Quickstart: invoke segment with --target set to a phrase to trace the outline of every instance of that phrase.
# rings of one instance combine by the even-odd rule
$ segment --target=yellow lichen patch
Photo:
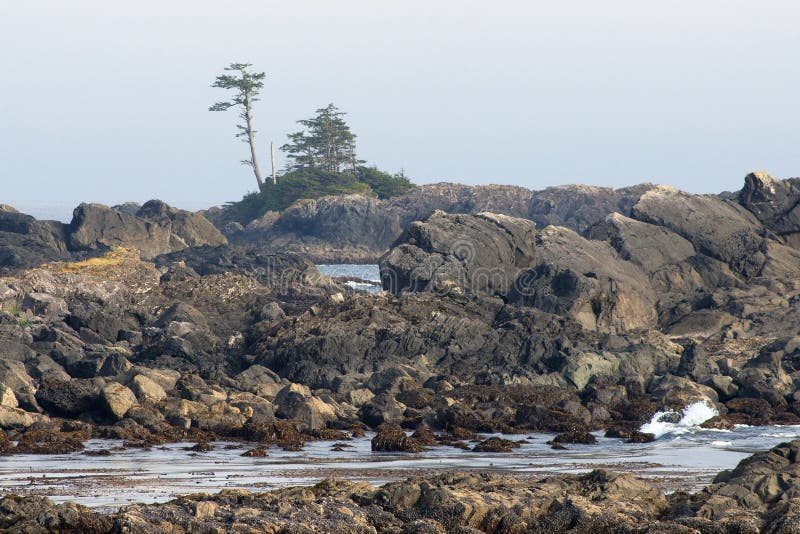
[[[119,248],[114,248],[114,249],[102,256],[77,262],[56,262],[42,266],[41,268],[52,272],[55,274],[82,274],[99,277],[106,277],[113,272],[116,272],[120,266],[132,262],[140,262],[140,251],[133,249]]]

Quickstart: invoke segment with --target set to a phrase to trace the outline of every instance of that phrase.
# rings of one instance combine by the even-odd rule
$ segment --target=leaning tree
[[[243,122],[237,125],[239,132],[235,135],[250,145],[250,159],[240,161],[243,164],[248,165],[252,168],[258,183],[259,190],[263,189],[264,184],[257,160],[255,145],[255,131],[252,125],[253,113],[252,104],[258,101],[259,90],[263,87],[263,81],[265,73],[250,72],[249,68],[253,65],[246,63],[232,63],[223,70],[231,72],[231,74],[223,74],[217,77],[212,87],[235,91],[231,100],[218,102],[209,108],[210,111],[226,111],[232,107],[240,107],[240,112],[239,116]]]

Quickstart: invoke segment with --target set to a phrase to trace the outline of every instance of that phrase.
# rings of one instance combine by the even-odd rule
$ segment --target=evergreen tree
[[[346,114],[330,103],[327,107],[316,110],[316,116],[312,118],[298,121],[305,129],[288,136],[290,142],[280,147],[293,162],[291,169],[316,168],[334,174],[339,174],[346,171],[357,174],[358,165],[364,162],[356,158],[355,136],[342,117]]]
[[[263,86],[264,72],[256,73],[249,70],[252,65],[245,63],[232,63],[224,71],[231,71],[238,74],[224,74],[217,77],[212,87],[227,89],[232,89],[236,92],[230,101],[217,102],[208,109],[212,111],[226,111],[230,108],[237,106],[241,108],[239,116],[244,123],[237,125],[239,131],[236,135],[249,145],[251,158],[240,162],[251,167],[257,180],[259,190],[263,190],[264,185],[261,173],[257,162],[255,144],[255,131],[252,126],[253,112],[252,107],[253,103],[258,101],[258,93]]]

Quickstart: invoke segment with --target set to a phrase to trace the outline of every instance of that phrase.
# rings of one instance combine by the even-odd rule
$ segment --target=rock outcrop
[[[65,228],[63,224],[53,221],[39,221],[32,217],[18,212],[6,205],[5,209],[0,209],[0,274],[31,267],[51,261],[63,260],[69,257],[65,242]]]
[[[82,204],[75,209],[72,221],[69,226],[67,242],[71,250],[93,250],[116,247],[130,247],[138,249],[144,259],[190,247],[206,245],[216,246],[226,244],[227,240],[216,228],[201,215],[173,208],[158,200],[151,200],[145,204],[133,215],[126,211],[120,211],[98,204]]]
[[[533,243],[535,235],[535,225],[527,220],[489,213],[474,215],[450,215],[440,211],[436,211],[424,221],[412,223],[389,253],[381,259],[380,267],[384,288],[396,294],[406,291],[448,291],[454,288],[485,292],[497,296],[506,296],[519,272],[532,266],[535,260]]]
[[[781,236],[790,244],[795,247],[800,246],[800,179],[794,178],[783,180],[777,180],[765,172],[756,172],[746,175],[744,187],[738,194],[738,202],[752,213],[768,229]]]
[[[645,275],[633,264],[620,258],[616,252],[604,242],[585,239],[568,228],[550,226],[544,229],[537,235],[536,250],[539,256],[539,263],[531,269],[520,274],[508,301],[533,306],[548,312],[572,317],[587,329],[620,332],[632,329],[654,327],[657,321],[656,298]]]
[[[39,232],[48,249],[74,257],[12,272],[0,279],[0,426],[10,437],[3,453],[79,450],[88,437],[118,438],[133,447],[191,438],[204,444],[214,439],[246,440],[296,451],[312,439],[343,439],[385,425],[378,448],[452,445],[489,451],[510,448],[514,441],[486,440],[477,433],[549,431],[564,436],[552,442],[591,441],[587,432],[606,429],[621,439],[646,440],[635,429],[661,408],[679,409],[699,399],[713,405],[720,414],[709,425],[799,423],[800,375],[800,254],[777,224],[779,217],[768,210],[770,182],[753,180],[740,197],[751,212],[727,198],[699,196],[651,186],[620,191],[573,188],[548,192],[555,204],[547,220],[575,226],[535,226],[530,208],[537,195],[518,188],[434,186],[429,200],[419,191],[391,202],[416,215],[438,203],[467,213],[427,212],[410,223],[383,261],[384,273],[400,273],[390,291],[366,295],[322,275],[307,257],[273,250],[271,245],[203,244],[202,222],[157,202],[117,209],[96,208],[98,231],[77,223],[81,239],[92,234],[97,250],[69,251],[70,228],[42,224],[4,209],[7,232],[27,238]],[[394,217],[384,202],[366,198],[369,209],[339,212],[347,232],[355,232],[357,219]],[[330,218],[343,203],[362,204],[361,196],[307,204],[309,221],[324,211]],[[157,255],[147,262],[136,248],[105,250],[103,234],[125,242],[130,229],[133,242]],[[321,238],[335,250],[339,237]],[[276,229],[282,215],[263,224]],[[335,235],[330,226],[318,235]],[[502,216],[484,209],[513,212]]]
[[[412,222],[427,219],[433,211],[438,210],[453,214],[459,213],[472,214],[488,212],[533,220],[541,227],[551,224],[565,226],[580,232],[614,212],[628,213],[641,194],[653,186],[647,184],[618,190],[583,186],[565,186],[536,191],[514,186],[493,185],[472,187],[458,184],[442,183],[421,186],[403,195],[383,200],[361,195],[352,195],[299,201],[280,214],[269,214],[243,228],[231,226],[224,216],[224,210],[208,216],[215,217],[232,242],[254,244],[269,242],[274,250],[301,253],[320,263],[375,263]]]
[[[728,264],[736,272],[747,278],[758,275],[763,267],[766,260],[764,253],[766,244],[763,228],[756,217],[738,204],[724,201],[715,197],[688,194],[669,187],[660,186],[644,193],[632,209],[632,216],[639,220],[667,228],[680,235],[693,244],[697,251]]]

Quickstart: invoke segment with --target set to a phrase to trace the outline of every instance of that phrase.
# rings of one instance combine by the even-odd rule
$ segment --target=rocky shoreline
[[[79,205],[69,225],[40,220],[0,207],[0,448],[1,454],[47,454],[80,451],[89,438],[121,439],[128,448],[180,441],[242,440],[295,451],[312,440],[343,440],[376,429],[375,450],[415,451],[427,447],[462,447],[478,433],[555,432],[554,449],[592,441],[592,430],[633,442],[654,439],[639,429],[657,411],[703,402],[719,411],[707,426],[800,424],[800,241],[800,182],[754,173],[739,193],[716,196],[692,195],[666,187],[646,185],[620,190],[576,186],[535,192],[502,186],[479,188],[440,183],[387,201],[349,196],[299,202],[281,214],[238,229],[215,212],[188,213],[153,200],[142,206]],[[224,494],[203,501],[201,516],[206,523],[222,509],[218,531],[235,527],[238,508],[297,532],[304,521],[338,521],[359,532],[435,532],[470,527],[492,532],[594,530],[608,520],[608,530],[641,531],[643,520],[672,533],[686,527],[714,533],[720,513],[746,533],[750,523],[771,532],[792,531],[794,474],[776,459],[758,486],[747,486],[759,501],[720,478],[719,493],[669,498],[625,475],[594,474],[559,478],[546,488],[460,475],[402,484],[444,489],[423,503],[376,496],[390,490],[336,482],[259,497]],[[158,525],[157,517],[200,530],[195,503],[146,506],[107,516],[30,498],[6,497],[0,508],[20,521],[38,505],[56,517],[87,521],[86,527],[133,532]],[[368,295],[321,274],[309,257],[320,259],[379,258],[384,291]],[[457,524],[423,511],[459,500],[472,483],[482,489],[474,499],[517,503]],[[608,493],[620,484],[653,497],[646,503]],[[473,445],[487,451],[511,448],[514,442],[490,441]],[[597,499],[627,504],[606,517]],[[795,462],[795,445],[772,454]],[[752,499],[753,513],[739,513]],[[546,497],[558,485],[561,497]]]
[[[147,532],[276,532],[408,533],[613,532],[659,533],[671,532],[744,533],[750,532],[791,533],[800,528],[800,462],[800,441],[793,441],[743,460],[734,470],[721,472],[710,486],[695,494],[679,492],[666,495],[648,482],[637,477],[598,470],[578,475],[563,475],[530,481],[488,474],[455,472],[408,479],[379,486],[329,478],[311,487],[297,487],[262,493],[230,489],[216,494],[192,494],[161,504],[127,506],[114,513],[103,514],[73,503],[55,504],[45,498],[8,495],[0,499],[0,528],[8,532],[142,533]]]

